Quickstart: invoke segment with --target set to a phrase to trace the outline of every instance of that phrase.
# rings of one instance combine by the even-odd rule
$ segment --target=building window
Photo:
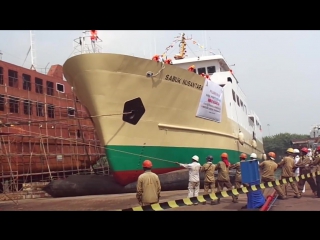
[[[234,91],[235,90],[232,90],[232,94],[234,102],[236,102],[236,95]]]
[[[58,92],[64,93],[64,85],[62,84],[57,83],[56,87]]]
[[[46,85],[47,89],[47,95],[49,95],[53,96],[54,94],[54,83],[50,81],[48,81],[46,82],[47,86]]]
[[[19,98],[9,97],[9,109],[10,113],[19,113]]]
[[[9,70],[8,70],[9,86],[12,87],[18,88],[18,73],[17,71]]]
[[[49,118],[54,118],[55,116],[55,109],[54,105],[48,104],[47,107],[47,113]]]
[[[5,99],[4,95],[0,95],[0,111],[4,111],[5,107]]]
[[[4,68],[0,67],[0,85],[3,85],[4,84],[3,79],[3,69]]]
[[[198,74],[201,75],[202,73],[206,74],[206,70],[204,66],[203,68],[198,68]]]
[[[45,115],[44,112],[45,114],[44,108],[44,104],[42,103],[36,103],[36,112],[37,116],[42,117],[46,116]]]
[[[80,138],[81,136],[81,132],[78,128],[77,133],[77,137]]]
[[[209,66],[208,68],[207,66],[207,71],[209,75],[212,75],[215,71],[216,73],[216,69],[215,66]]]
[[[32,102],[28,100],[24,100],[24,114],[27,115],[32,115]]]
[[[31,91],[31,76],[26,74],[22,74],[23,84],[23,89],[26,90]]]
[[[68,112],[68,116],[75,116],[75,109],[71,107],[69,107],[67,108]]]
[[[35,83],[36,93],[44,94],[43,93],[43,80],[39,78],[35,78]]]

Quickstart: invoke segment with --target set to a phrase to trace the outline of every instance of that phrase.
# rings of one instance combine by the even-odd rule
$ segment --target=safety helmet
[[[241,153],[240,158],[242,159],[246,159],[247,157],[248,156],[244,153]]]
[[[226,153],[222,153],[221,156],[221,158],[228,158],[228,154]]]
[[[294,153],[293,148],[289,148],[285,151],[288,153]]]
[[[299,153],[301,152],[297,149],[295,149],[294,148],[293,153]]]
[[[252,158],[256,159],[257,157],[256,153],[252,153],[250,156],[250,158]]]
[[[307,153],[308,153],[308,149],[305,147],[304,146],[301,150],[302,152]]]
[[[208,161],[212,161],[213,159],[214,158],[210,155],[208,156],[207,156],[206,160]]]
[[[312,151],[309,147],[308,150],[308,152],[311,152]]]
[[[199,161],[199,157],[196,155],[195,155],[191,158],[194,160],[198,162]]]
[[[320,151],[320,146],[318,146],[316,150],[319,151]]]
[[[149,160],[145,160],[142,165],[144,169],[145,168],[151,168],[152,166],[152,162]]]
[[[193,66],[190,66],[190,68],[195,68],[195,65],[191,65]]]
[[[269,152],[268,155],[272,160],[275,160],[276,156],[277,155],[273,152]]]

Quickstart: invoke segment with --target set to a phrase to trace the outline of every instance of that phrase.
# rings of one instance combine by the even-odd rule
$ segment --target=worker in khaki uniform
[[[192,158],[192,163],[188,164],[182,164],[177,162],[176,164],[177,164],[185,168],[189,169],[189,178],[188,191],[189,189],[188,196],[189,198],[193,197],[197,197],[199,193],[200,187],[200,175],[199,173],[201,166],[199,163],[199,157],[196,155],[195,154]],[[193,204],[195,205],[199,204],[197,203]]]
[[[295,166],[296,167],[300,168],[300,175],[305,175],[312,172],[311,171],[312,158],[308,155],[309,153],[308,149],[305,147],[301,149],[302,156],[299,161]],[[307,181],[311,188],[314,195],[317,195],[317,187],[315,181],[313,177],[309,178],[303,179],[300,178],[300,179],[298,183],[298,189],[300,193],[303,191],[306,180]]]
[[[221,156],[221,161],[220,161],[217,163],[216,168],[218,170],[217,183],[217,187],[219,192],[223,191],[223,188],[226,187],[228,191],[229,190],[232,190],[232,185],[230,181],[229,170],[230,164],[228,160],[228,154],[226,153],[222,153]],[[233,196],[232,194],[233,202],[237,202],[237,201],[234,195]],[[218,205],[220,202],[220,198],[218,198],[217,203]]]
[[[269,152],[267,155],[267,160],[266,160],[259,164],[259,166],[261,170],[261,179],[262,183],[266,183],[268,182],[275,181],[276,180],[275,175],[275,171],[277,170],[278,166],[274,161],[276,157],[276,154],[273,152]],[[274,188],[276,192],[277,192],[279,196],[278,199],[285,200],[283,199],[287,199],[287,198],[282,189],[280,186],[275,186]],[[263,194],[264,192],[264,190],[266,189],[262,189]]]
[[[210,189],[212,194],[213,193],[215,188],[215,177],[214,175],[216,166],[212,163],[213,159],[213,157],[211,156],[209,156],[206,158],[207,162],[200,168],[200,172],[204,172],[205,173],[204,182],[204,195],[208,194],[209,192]],[[211,205],[214,205],[215,201],[211,201]],[[205,202],[202,204],[206,204],[206,202]]]
[[[158,175],[152,172],[151,171],[152,166],[152,162],[148,160],[145,160],[142,165],[145,172],[141,174],[138,179],[137,184],[137,189],[136,198],[137,198],[140,205],[143,206],[158,203],[160,198],[161,186],[160,181]]]
[[[241,168],[241,162],[244,162],[246,160],[247,156],[245,153],[241,153],[240,157],[239,155],[240,161],[234,164],[229,167],[229,170],[234,169],[236,170],[235,179],[235,183],[234,185],[236,189],[241,188],[242,183]],[[238,202],[238,196],[235,196],[235,201],[233,202]]]
[[[294,157],[293,159],[294,152],[292,148],[288,148],[286,152],[286,156],[278,163],[278,167],[282,168],[281,180],[282,179],[287,179],[290,177],[294,177],[295,173],[294,172],[295,163],[294,165]],[[294,197],[297,198],[301,198],[301,194],[299,192],[297,187],[296,182],[290,182],[287,180],[291,186],[293,190],[295,195]],[[287,184],[283,184],[282,188],[283,192],[287,195]]]
[[[318,174],[320,174],[320,153],[320,146],[318,146],[315,152],[314,157],[314,162],[313,160],[312,166],[315,166],[315,171],[318,172],[319,172],[317,175],[316,176],[317,192],[317,198],[320,198],[320,175],[319,176]]]

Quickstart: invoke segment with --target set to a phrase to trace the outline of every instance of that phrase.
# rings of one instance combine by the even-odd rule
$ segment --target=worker
[[[300,158],[300,151],[298,149],[294,149],[295,159],[294,157],[295,163],[296,164],[299,162]],[[295,174],[295,176],[299,176],[300,174],[300,168],[296,167]],[[302,193],[306,192],[305,191],[305,184],[303,187]]]
[[[177,164],[185,168],[189,169],[189,178],[188,191],[189,189],[188,196],[189,198],[193,197],[197,197],[199,193],[200,185],[200,175],[199,173],[201,166],[199,163],[199,157],[196,155],[194,155],[191,160],[192,160],[192,163],[188,164],[182,164],[177,162],[176,164]],[[197,203],[193,204],[195,205],[199,204]]]
[[[304,146],[301,150],[302,156],[297,164],[295,164],[295,167],[299,167],[300,169],[300,175],[305,175],[309,173],[311,173],[311,166],[312,160],[311,160],[309,155],[308,154],[309,152],[307,148],[305,147]],[[314,195],[317,195],[317,187],[314,178],[310,177],[311,178],[300,179],[298,183],[298,189],[300,192],[301,193],[303,191],[305,183],[307,181]]]
[[[144,172],[138,177],[136,198],[137,198],[140,205],[143,206],[151,204],[158,203],[160,198],[161,186],[160,181],[158,175],[152,172],[151,170],[152,166],[152,162],[149,160],[145,160],[142,165]]]
[[[217,183],[217,187],[219,192],[223,191],[223,188],[226,187],[228,191],[229,190],[232,190],[232,185],[230,181],[229,171],[230,163],[228,160],[228,154],[226,153],[222,153],[221,156],[221,161],[218,162],[216,166],[217,171],[218,169]],[[233,202],[236,203],[237,201],[234,195],[232,195]],[[220,198],[219,197],[216,203],[217,204],[221,203],[220,202]]]
[[[205,173],[204,180],[204,195],[209,194],[209,189],[213,194],[215,187],[215,177],[214,175],[216,166],[212,163],[213,159],[213,157],[211,156],[207,156],[206,160],[208,161],[200,168],[200,172],[204,172]],[[213,201],[211,201],[211,205],[213,205],[216,203]],[[206,203],[207,202],[203,202],[204,206]]]
[[[315,151],[314,163],[313,161],[312,166],[315,166],[316,167],[315,171],[319,173],[316,176],[317,192],[317,198],[320,198],[320,174],[319,176],[320,172],[320,146],[318,146]]]
[[[235,179],[235,183],[234,185],[236,189],[241,188],[242,183],[241,168],[241,162],[244,162],[246,160],[247,156],[245,153],[241,153],[239,157],[240,161],[234,164],[229,167],[229,170],[234,169],[236,170]],[[238,196],[239,195],[235,196],[235,202],[238,202]]]
[[[281,168],[282,168],[281,179],[286,179],[292,177],[294,177],[294,171],[293,169],[295,165],[294,163],[293,154],[294,156],[293,150],[292,148],[288,148],[285,153],[287,155],[278,163],[278,167]],[[299,191],[295,182],[292,182],[286,181],[289,182],[293,190],[295,195],[294,197],[297,198],[301,198],[301,195]],[[287,195],[287,184],[283,184],[282,187],[283,192]]]
[[[166,64],[172,65],[172,60],[170,59],[168,59],[163,62]]]
[[[264,161],[259,164],[259,166],[261,170],[261,182],[264,183],[270,182],[276,180],[275,175],[275,171],[276,171],[278,167],[277,163],[274,162],[276,157],[276,154],[273,152],[269,152],[267,155],[267,160]],[[285,200],[283,199],[287,199],[287,198],[282,189],[280,186],[276,186],[274,187],[275,191],[279,194],[278,199]],[[262,189],[262,193],[264,193],[264,190],[266,189]]]
[[[193,65],[189,67],[188,70],[189,71],[191,72],[195,72],[195,65]]]
[[[308,151],[307,155],[310,159],[312,161],[313,160],[312,156],[313,154],[312,153],[312,149],[310,148],[308,148]]]

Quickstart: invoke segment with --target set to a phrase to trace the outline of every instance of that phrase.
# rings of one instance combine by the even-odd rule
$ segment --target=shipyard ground
[[[11,201],[4,201],[0,202],[0,211],[104,211],[128,208],[137,206],[137,202],[133,193],[126,194],[99,195],[93,196],[70,197],[62,198],[49,198],[51,197],[44,198],[30,199],[16,200],[17,204]],[[298,210],[302,211],[309,210],[320,210],[320,198],[315,198],[307,185],[307,190],[301,199],[297,199],[293,198],[293,193],[290,189],[288,193],[289,199],[284,201],[282,200],[277,200],[270,211],[285,211]],[[196,206],[188,206],[165,210],[163,211],[239,211],[245,205],[247,200],[245,194],[239,196],[239,203],[232,203],[231,198],[227,198],[221,199],[221,204],[217,205],[204,205],[200,204]],[[185,198],[187,194],[187,190],[181,190],[179,191],[172,191],[162,192],[161,201],[169,201],[169,200]],[[270,188],[266,194],[272,190]]]

